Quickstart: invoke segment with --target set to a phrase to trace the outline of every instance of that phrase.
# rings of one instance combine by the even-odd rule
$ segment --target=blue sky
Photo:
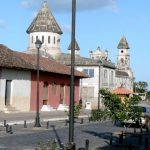
[[[130,48],[129,52],[131,61],[131,67],[134,73],[135,79],[137,81],[146,81],[150,86],[150,72],[149,68],[150,60],[150,37],[149,39],[150,31],[150,10],[149,12],[150,0],[77,0],[76,28],[76,38],[78,43],[80,47],[80,53],[82,56],[89,57],[89,51],[94,50],[99,46],[103,50],[108,50],[109,54],[109,58],[116,64],[118,52],[117,47],[120,40],[123,35],[125,36],[129,44]],[[25,32],[36,14],[41,7],[44,0],[13,0],[9,1],[1,1],[0,10],[0,43],[3,44],[16,51],[25,51],[28,46],[28,34]],[[67,52],[68,45],[70,44],[71,34],[71,0],[47,0],[49,4],[49,7],[61,28],[64,34],[61,37],[61,48],[63,52]]]

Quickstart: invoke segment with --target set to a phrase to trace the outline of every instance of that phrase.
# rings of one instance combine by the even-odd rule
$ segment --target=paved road
[[[0,113],[0,150],[33,150],[35,149],[35,145],[39,142],[47,142],[47,140],[53,141],[55,139],[63,143],[67,143],[68,141],[68,124],[66,127],[66,124],[64,120],[67,118],[66,114],[63,112],[55,111],[57,112],[41,112],[40,114],[42,127],[40,128],[33,128],[34,124],[35,112],[25,113],[6,114]],[[92,122],[90,123],[89,124],[87,116],[89,115],[89,111],[85,111],[81,113],[81,117],[86,117],[84,120],[84,124],[80,124],[82,120],[76,120],[75,127],[74,136],[74,140],[76,144],[77,148],[86,146],[85,145],[85,140],[89,138],[90,144],[90,146],[89,150],[118,150],[118,148],[110,147],[108,143],[109,143],[110,134],[113,132],[117,132],[120,131],[125,130],[124,128],[120,127],[116,127],[109,121],[97,123]],[[3,120],[4,120],[6,119],[8,124],[13,124],[12,129],[13,127],[13,134],[6,133],[6,129],[3,125]],[[24,128],[22,123],[25,119],[30,124],[27,124],[27,128]],[[50,120],[50,124],[48,129],[46,129],[46,123],[45,121]],[[128,130],[133,132],[133,128],[128,129]],[[122,147],[121,150],[123,150]],[[59,120],[61,121],[56,121]],[[22,124],[17,124],[20,123]]]
[[[5,128],[3,127],[0,128],[0,149],[7,150],[33,150],[38,142],[47,142],[48,140],[52,141],[56,139],[62,143],[67,143],[68,139],[68,126],[65,126],[65,122],[63,121],[59,121],[55,122],[50,122],[51,125],[54,125],[48,129],[46,129],[46,124],[42,122],[42,128],[39,129],[33,128],[32,124],[28,125],[26,129],[24,129],[22,125],[14,125],[13,128],[13,134],[9,134],[5,132]],[[98,123],[88,123],[86,120],[84,124],[80,124],[80,120],[78,120],[75,124],[74,136],[74,140],[76,144],[77,148],[82,147],[84,147],[86,138],[87,140],[88,138],[90,142],[90,146],[89,150],[94,150],[97,148],[95,147],[107,148],[109,142],[110,134],[111,132],[124,130],[122,128],[113,126],[113,124],[109,121]]]

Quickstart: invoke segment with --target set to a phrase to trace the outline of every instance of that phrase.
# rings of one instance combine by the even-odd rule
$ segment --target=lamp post
[[[75,63],[74,65],[75,57],[75,24],[76,8],[76,0],[72,0],[72,26],[71,41],[71,71],[70,86],[70,100],[69,115],[69,143],[73,143],[74,141],[74,67]]]
[[[35,123],[34,127],[41,127],[40,121],[39,110],[39,49],[41,48],[42,44],[42,43],[38,38],[35,43],[36,49],[37,47],[37,101],[36,112]]]
[[[100,101],[100,95],[101,81],[101,74],[100,76],[101,72],[101,67],[102,61],[100,60],[97,62],[99,66],[99,73],[98,86],[98,109],[100,109],[101,102]]]

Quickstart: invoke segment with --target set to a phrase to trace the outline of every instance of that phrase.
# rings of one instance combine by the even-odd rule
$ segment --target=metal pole
[[[100,81],[101,83],[100,78],[100,64],[99,67],[99,81],[98,94],[98,109],[100,109]]]
[[[40,123],[39,110],[39,48],[36,50],[38,50],[37,53],[37,108],[36,106],[37,110],[36,108],[36,114],[35,123],[34,127],[41,127]]]
[[[76,0],[72,0],[72,27],[71,42],[71,71],[70,86],[70,107],[69,111],[70,109],[69,114],[69,143],[73,143],[74,141],[74,69],[75,53],[75,22],[76,6]]]

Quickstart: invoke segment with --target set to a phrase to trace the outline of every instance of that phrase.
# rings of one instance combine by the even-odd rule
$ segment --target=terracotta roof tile
[[[113,90],[112,91],[113,94],[126,95],[133,94],[133,92],[123,87],[119,87]]]
[[[36,70],[37,68],[37,55],[23,53],[21,52],[16,52],[11,50],[5,46],[4,45],[0,45],[0,67],[13,68],[23,69],[28,70]],[[70,67],[64,65],[59,63],[52,59],[43,57],[40,57],[39,60],[39,67],[40,71],[47,72],[55,73],[59,74],[70,75]],[[75,76],[82,78],[87,77],[84,73],[77,71],[75,71]]]

